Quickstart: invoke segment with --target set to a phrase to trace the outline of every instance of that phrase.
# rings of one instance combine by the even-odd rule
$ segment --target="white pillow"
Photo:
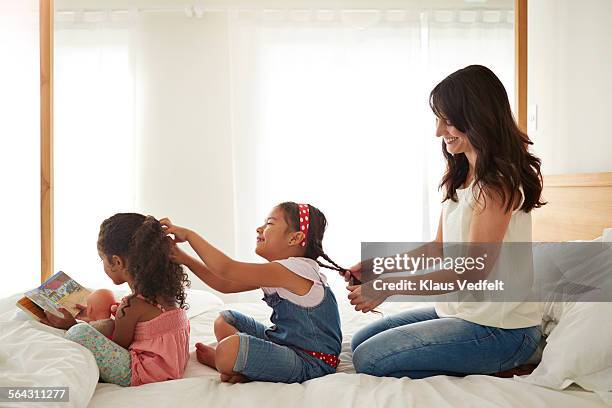
[[[548,336],[540,363],[531,375],[523,378],[515,377],[517,380],[557,389],[563,389],[574,383],[612,399],[612,327],[609,323],[612,316],[612,303],[580,302],[560,302],[550,301],[543,304],[545,314],[542,326],[543,332]],[[601,278],[612,277],[612,251],[605,251],[591,257],[572,252],[581,247],[562,247],[563,251],[551,254],[558,260],[570,261],[576,256],[581,267],[564,273],[566,279],[575,280],[581,283],[592,283],[602,291],[612,294],[612,279],[608,278],[601,282]],[[612,229],[605,229],[601,237],[591,241],[606,243],[612,241]],[[548,269],[556,266],[542,263],[539,272],[550,273]],[[590,282],[589,272],[598,279]],[[534,266],[538,266],[536,261]]]
[[[204,290],[192,289],[187,289],[187,301],[189,308],[186,313],[190,319],[196,316],[209,311],[220,308],[224,303],[219,297],[212,293]]]
[[[612,326],[610,322],[612,318],[612,303],[594,303],[566,303],[559,322],[548,338],[540,363],[533,373],[526,377],[515,377],[516,380],[539,385],[555,389],[564,389],[574,382],[589,391],[604,392],[612,392]]]
[[[612,227],[608,228],[604,228],[602,236],[603,242],[612,242]]]
[[[582,240],[559,243],[557,245],[549,243],[534,243],[534,270],[538,278],[547,282],[567,280],[584,285],[594,286],[600,289],[599,298],[606,298],[601,293],[602,289],[609,292],[612,288],[612,273],[609,273],[612,263],[612,251],[600,251],[607,246],[609,250],[612,239],[612,228],[603,229],[602,236],[589,241]],[[542,328],[544,335],[549,335],[561,317],[567,304],[573,304],[573,302],[564,302],[561,294],[554,296],[551,288],[547,288],[550,297],[542,302],[543,315]],[[571,242],[582,243],[602,243],[604,247],[577,245],[572,245]],[[581,272],[586,271],[591,272],[582,277]],[[602,282],[600,278],[604,278],[608,282]],[[588,292],[584,297],[588,299]],[[575,269],[572,264],[579,267]],[[585,265],[590,262],[591,266]]]
[[[187,297],[186,301],[189,306],[187,313],[188,318],[192,318],[196,316],[214,309],[218,308],[225,303],[217,296],[211,292],[204,290],[193,289],[187,288],[186,293]],[[123,289],[115,290],[113,292],[117,301],[130,293],[128,290]]]

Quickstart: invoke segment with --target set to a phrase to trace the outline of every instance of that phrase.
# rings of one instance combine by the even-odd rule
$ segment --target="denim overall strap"
[[[273,310],[270,320],[274,324],[266,330],[266,335],[272,342],[301,350],[311,351],[328,355],[336,356],[340,355],[342,336],[340,326],[340,319],[336,300],[334,294],[328,286],[324,286],[324,296],[322,301],[314,307],[306,307],[300,306],[280,297],[277,293],[265,294],[263,299]]]

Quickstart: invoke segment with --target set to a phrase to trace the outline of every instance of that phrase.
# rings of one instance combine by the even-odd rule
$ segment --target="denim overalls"
[[[240,346],[233,370],[242,374],[253,380],[280,382],[288,383],[301,382],[335,372],[335,368],[318,358],[311,356],[304,350],[328,354],[336,356],[340,355],[342,338],[338,308],[334,294],[328,286],[323,285],[324,295],[322,302],[313,307],[305,307],[297,305],[281,297],[277,293],[265,294],[263,299],[273,310],[271,318],[273,325],[268,328],[250,317],[235,311],[226,310],[221,313],[227,322],[239,330]]]

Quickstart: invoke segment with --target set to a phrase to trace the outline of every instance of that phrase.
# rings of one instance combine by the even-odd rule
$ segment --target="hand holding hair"
[[[191,233],[189,229],[182,227],[174,225],[169,218],[164,218],[159,221],[166,235],[172,234],[174,236],[173,243],[180,243],[188,241],[188,238]]]
[[[358,263],[351,267],[347,269],[339,271],[340,276],[344,278],[344,280],[352,285],[357,285],[361,284],[361,272],[362,266],[360,261]]]
[[[375,310],[376,307],[383,303],[386,297],[382,295],[376,298],[366,297],[362,294],[362,285],[350,285],[346,288],[352,293],[349,293],[348,297],[352,306],[353,304],[356,311],[362,311],[364,314],[371,311],[375,313],[381,314],[379,311]]]

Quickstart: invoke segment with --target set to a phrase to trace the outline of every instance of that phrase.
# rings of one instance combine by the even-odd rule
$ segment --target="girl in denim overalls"
[[[264,300],[272,309],[272,327],[267,327],[250,317],[231,310],[222,311],[213,327],[218,341],[216,348],[198,343],[196,353],[200,362],[216,369],[221,373],[221,380],[234,383],[251,380],[291,383],[301,382],[335,372],[339,359],[342,337],[336,300],[323,275],[319,270],[320,266],[345,272],[325,254],[322,248],[322,241],[327,222],[322,212],[312,205],[287,202],[275,207],[257,231],[256,253],[270,262],[262,264],[238,262],[226,256],[194,232],[174,225],[167,219],[161,220],[168,234],[173,234],[175,243],[188,242],[203,262],[191,257],[176,247],[173,252],[175,262],[184,264],[209,286],[224,293],[242,292],[260,288],[264,291]],[[330,264],[322,264],[317,258],[322,258]]]

